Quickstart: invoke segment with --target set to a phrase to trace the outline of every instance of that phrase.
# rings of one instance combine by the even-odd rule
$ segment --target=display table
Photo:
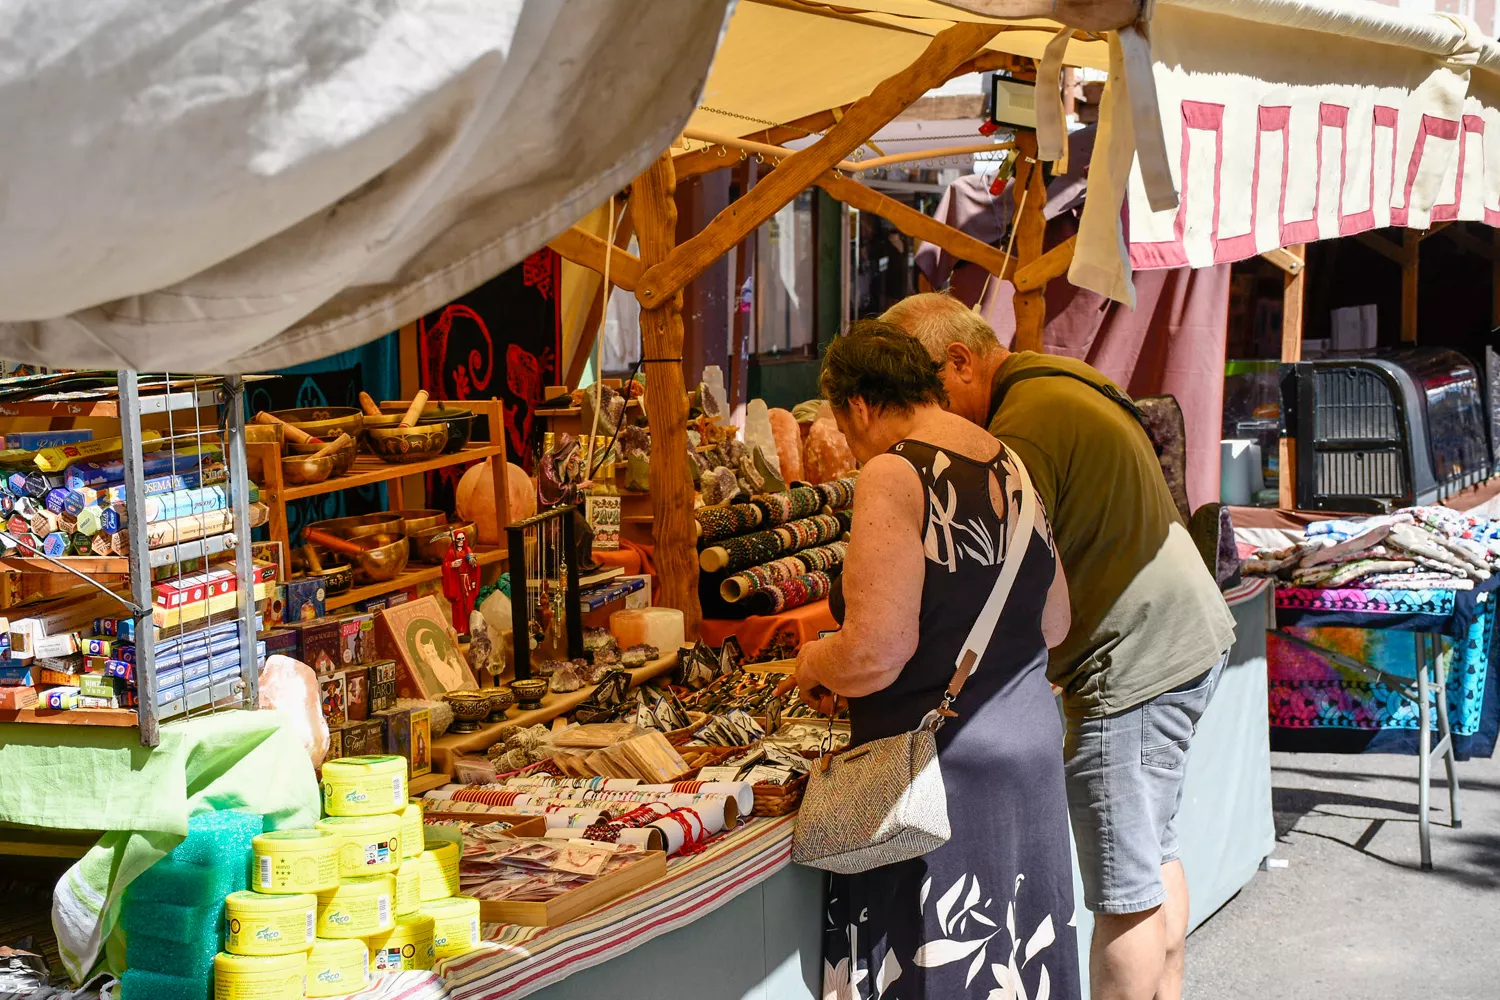
[[[437,974],[410,973],[388,978],[358,996],[360,1000],[461,1000],[535,996],[551,1000],[658,1000],[665,997],[703,996],[787,1000],[820,997],[824,874],[789,865],[793,817],[753,820],[694,855],[671,860],[667,876],[584,917],[551,929],[487,924],[482,950],[437,965]]]
[[[773,615],[748,617],[743,619],[703,619],[700,625],[700,635],[704,642],[712,646],[719,646],[730,636],[736,636],[746,654],[754,659],[780,632],[789,633],[796,647],[818,638],[820,632],[838,629],[826,598],[809,604]]]

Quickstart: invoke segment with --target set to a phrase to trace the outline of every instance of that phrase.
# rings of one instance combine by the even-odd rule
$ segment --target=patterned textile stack
[[[1384,516],[1318,521],[1307,525],[1302,542],[1284,548],[1258,550],[1241,564],[1243,574],[1276,578],[1284,586],[1327,589],[1346,588],[1396,590],[1470,590],[1500,568],[1500,521],[1471,517],[1445,507],[1409,507]]]
[[[750,502],[702,508],[696,512],[700,534],[700,595],[706,616],[736,618],[777,613],[825,598],[841,568],[848,548],[842,539],[850,526],[855,479],[848,477],[813,486],[797,485],[784,492],[754,495]]]

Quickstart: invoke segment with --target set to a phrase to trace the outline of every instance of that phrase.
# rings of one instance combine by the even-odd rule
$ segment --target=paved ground
[[[1273,798],[1278,838],[1276,856],[1290,861],[1290,867],[1259,872],[1248,886],[1196,932],[1189,941],[1185,996],[1191,1000],[1292,997],[1298,1000],[1390,1000],[1421,997],[1448,1000],[1496,1000],[1500,992],[1500,760],[1475,760],[1458,764],[1462,829],[1450,829],[1446,784],[1439,782],[1433,792],[1433,872],[1419,871],[1416,764],[1414,757],[1274,754]]]

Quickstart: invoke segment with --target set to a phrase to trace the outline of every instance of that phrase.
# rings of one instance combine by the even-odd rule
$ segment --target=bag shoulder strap
[[[1011,458],[1017,471],[1021,493],[1020,512],[1011,528],[1005,550],[1007,554],[992,590],[975,621],[956,658],[955,669],[941,704],[924,718],[922,728],[936,729],[945,718],[954,715],[950,707],[983,657],[997,627],[1030,542],[1031,533],[1038,529],[1038,499],[1024,464],[1013,452],[1001,452]]]
[[[1007,390],[1016,383],[1030,379],[1042,377],[1063,377],[1070,378],[1089,386],[1128,411],[1137,422],[1145,426],[1144,419],[1139,407],[1121,390],[1110,382],[1098,381],[1080,373],[1049,365],[1034,365],[1006,379],[1005,388]],[[994,411],[998,412],[999,401],[992,403]]]

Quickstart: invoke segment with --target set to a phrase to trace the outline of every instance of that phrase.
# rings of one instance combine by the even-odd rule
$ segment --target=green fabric
[[[104,836],[63,878],[54,897],[53,920],[63,961],[76,982],[98,962],[101,942],[109,939],[104,968],[118,975],[124,968],[123,941],[114,933],[122,894],[131,881],[185,838],[189,815],[225,808],[264,814],[267,829],[311,827],[320,815],[319,787],[307,753],[279,712],[232,711],[164,725],[157,748],[140,747],[136,729],[13,724],[0,725],[0,822],[61,829],[104,830]]]
[[[1136,706],[1206,671],[1233,642],[1233,619],[1178,513],[1151,444],[1131,412],[1094,386],[1119,388],[1083,361],[1019,351],[1003,361],[993,383],[990,431],[1023,460],[1049,515],[1068,584],[1073,624],[1066,640],[1051,652],[1048,676],[1063,692],[1064,710],[1075,719],[1108,715]]]

